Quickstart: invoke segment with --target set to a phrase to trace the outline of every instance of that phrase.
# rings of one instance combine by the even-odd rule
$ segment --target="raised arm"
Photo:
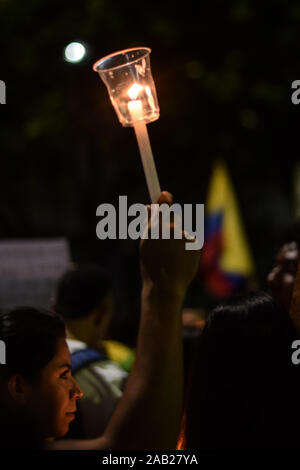
[[[156,240],[146,239],[141,241],[140,250],[141,271],[143,283],[141,309],[141,318],[137,348],[136,360],[123,394],[103,435],[97,439],[85,441],[61,441],[55,444],[55,448],[72,449],[175,449],[179,430],[182,411],[183,390],[182,342],[181,319],[181,308],[187,289],[197,270],[199,261],[199,251],[185,251],[185,240]],[[173,202],[170,193],[163,192],[159,202]]]

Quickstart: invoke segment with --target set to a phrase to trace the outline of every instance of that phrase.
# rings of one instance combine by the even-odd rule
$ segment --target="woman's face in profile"
[[[27,404],[42,425],[44,437],[46,438],[63,436],[68,432],[70,423],[75,417],[75,413],[77,408],[76,403],[77,399],[82,397],[82,392],[79,386],[71,374],[71,363],[69,350],[65,338],[58,339],[58,347],[55,355],[52,359],[42,370],[37,381],[30,387]]]

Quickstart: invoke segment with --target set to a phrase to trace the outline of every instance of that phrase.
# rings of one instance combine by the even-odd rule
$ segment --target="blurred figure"
[[[184,308],[182,314],[182,320],[184,331],[188,331],[197,332],[202,330],[205,324],[205,320],[206,316],[204,311],[198,308]]]
[[[298,221],[283,234],[281,246],[276,255],[274,267],[267,277],[268,285],[272,296],[284,307],[287,312],[289,311],[299,260],[300,248],[300,222]]]
[[[66,273],[58,283],[54,308],[56,312],[62,315],[66,322],[67,342],[71,354],[72,372],[84,392],[84,397],[79,404],[76,420],[72,423],[68,437],[79,438],[93,438],[103,432],[122,393],[127,373],[116,364],[108,359],[103,340],[106,336],[113,309],[113,298],[111,285],[105,271],[98,266],[92,265],[76,268]]]
[[[184,375],[185,393],[186,395],[191,364],[192,364],[198,339],[205,324],[205,314],[203,310],[196,308],[184,308],[182,314],[183,338],[183,351],[184,371]]]
[[[299,392],[298,373],[291,361],[291,346],[295,333],[292,323],[285,311],[266,293],[253,293],[246,296],[235,298],[217,307],[210,315],[199,339],[186,414],[186,449],[225,449],[229,450],[248,449],[280,449],[300,447],[297,427]]]

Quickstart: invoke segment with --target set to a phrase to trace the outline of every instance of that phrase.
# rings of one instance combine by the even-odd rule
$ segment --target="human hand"
[[[187,239],[182,231],[182,239],[175,239],[171,237],[174,235],[174,222],[170,222],[170,239],[142,239],[140,245],[140,256],[141,272],[144,286],[148,285],[157,287],[161,291],[165,293],[171,293],[183,298],[191,281],[195,277],[199,264],[200,250],[186,250],[185,244]],[[167,191],[162,192],[158,202],[159,204],[166,203],[171,205],[174,197]],[[159,219],[160,227],[160,235],[162,230],[162,221]],[[148,233],[150,233],[150,228],[151,222],[149,219],[148,228]]]

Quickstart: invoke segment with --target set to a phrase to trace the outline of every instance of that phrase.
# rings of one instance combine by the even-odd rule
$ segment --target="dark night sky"
[[[135,310],[139,284],[137,243],[132,241],[101,242],[95,237],[96,207],[103,202],[116,203],[120,194],[127,194],[129,203],[149,201],[133,130],[120,127],[104,86],[91,68],[95,60],[113,51],[143,44],[152,48],[151,61],[161,112],[160,119],[148,127],[162,187],[171,191],[178,202],[204,203],[209,181],[212,162],[220,156],[226,160],[233,180],[256,265],[258,279],[262,287],[273,257],[281,231],[294,220],[293,191],[293,171],[298,160],[298,127],[300,108],[291,104],[291,82],[300,78],[299,52],[300,6],[296,0],[272,2],[272,7],[257,0],[249,0],[200,2],[196,14],[194,2],[187,1],[179,7],[175,2],[112,2],[105,0],[65,1],[0,1],[0,27],[1,49],[0,78],[7,84],[7,105],[1,107],[0,237],[67,236],[70,241],[74,259],[78,261],[103,261],[113,272],[118,288],[127,294],[128,309]],[[72,40],[81,40],[87,45],[88,55],[79,65],[63,62],[63,48]]]

